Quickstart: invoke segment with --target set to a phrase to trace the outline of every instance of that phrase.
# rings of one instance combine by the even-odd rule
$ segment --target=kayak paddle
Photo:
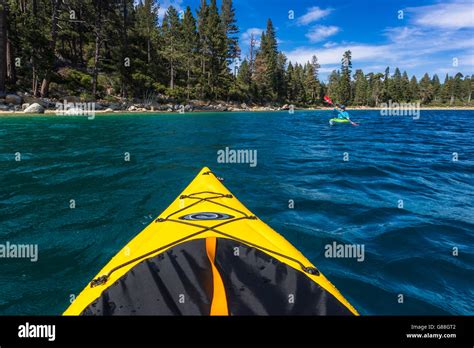
[[[327,96],[324,96],[324,101],[333,106],[334,106],[334,104],[331,99]],[[354,122],[348,118],[346,119],[354,126],[358,126],[360,125]]]

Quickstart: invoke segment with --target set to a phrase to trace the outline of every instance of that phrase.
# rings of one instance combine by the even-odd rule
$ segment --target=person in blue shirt
[[[336,106],[334,109],[334,110],[337,114],[337,118],[342,119],[346,119],[350,121],[350,116],[348,112],[346,110],[345,106],[340,104],[336,104]]]

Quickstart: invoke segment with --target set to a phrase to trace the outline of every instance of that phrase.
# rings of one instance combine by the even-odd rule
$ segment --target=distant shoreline
[[[136,111],[124,110],[96,110],[94,115],[120,115],[161,114],[180,114],[180,112],[176,110],[171,111],[159,110],[145,110],[141,109]],[[289,112],[288,109],[269,109],[262,106],[248,109],[247,110],[241,109],[220,111],[222,110],[196,110],[181,112],[182,114],[197,113],[227,113],[250,112]],[[57,110],[48,109],[41,113],[26,113],[23,111],[4,111],[0,110],[0,116],[30,116],[53,115],[57,114]],[[451,107],[429,106],[423,106],[418,110],[451,110],[455,111],[470,110],[474,110],[474,106],[467,106],[463,107],[461,106]],[[299,107],[295,107],[294,111],[332,111],[333,107],[311,107],[305,108]],[[346,109],[351,111],[366,110],[382,110],[382,107],[347,107]],[[76,116],[74,115],[57,115],[63,117],[72,116]],[[80,116],[87,117],[87,116],[80,115]]]

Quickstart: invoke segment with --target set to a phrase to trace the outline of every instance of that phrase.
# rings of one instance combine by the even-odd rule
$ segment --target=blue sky
[[[250,32],[258,37],[266,25],[267,18],[271,18],[276,28],[279,41],[279,49],[285,53],[289,61],[303,63],[309,60],[313,54],[318,57],[321,65],[321,76],[323,81],[331,71],[340,67],[341,54],[348,49],[352,51],[353,69],[362,69],[366,72],[383,72],[387,66],[391,66],[391,73],[396,67],[420,78],[426,71],[431,75],[437,73],[443,80],[446,73],[453,74],[459,72],[466,74],[474,74],[474,0],[447,0],[443,1],[423,0],[412,1],[396,0],[334,0],[330,1],[290,0],[234,0],[238,25],[240,29],[240,44],[242,48],[242,59],[247,54]],[[162,11],[171,4],[179,9],[184,9],[188,4],[194,10],[199,6],[200,0],[161,0]],[[399,11],[403,11],[403,18],[399,19]]]

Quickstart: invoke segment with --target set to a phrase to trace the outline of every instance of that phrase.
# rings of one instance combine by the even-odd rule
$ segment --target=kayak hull
[[[283,237],[255,216],[228,190],[208,168],[203,168],[198,175],[164,212],[115,255],[84,289],[64,313],[64,315],[359,315],[349,303],[319,270]]]
[[[349,121],[350,120],[337,118],[333,118],[329,120],[329,124],[332,126],[332,125],[341,124],[348,124],[351,122]]]

